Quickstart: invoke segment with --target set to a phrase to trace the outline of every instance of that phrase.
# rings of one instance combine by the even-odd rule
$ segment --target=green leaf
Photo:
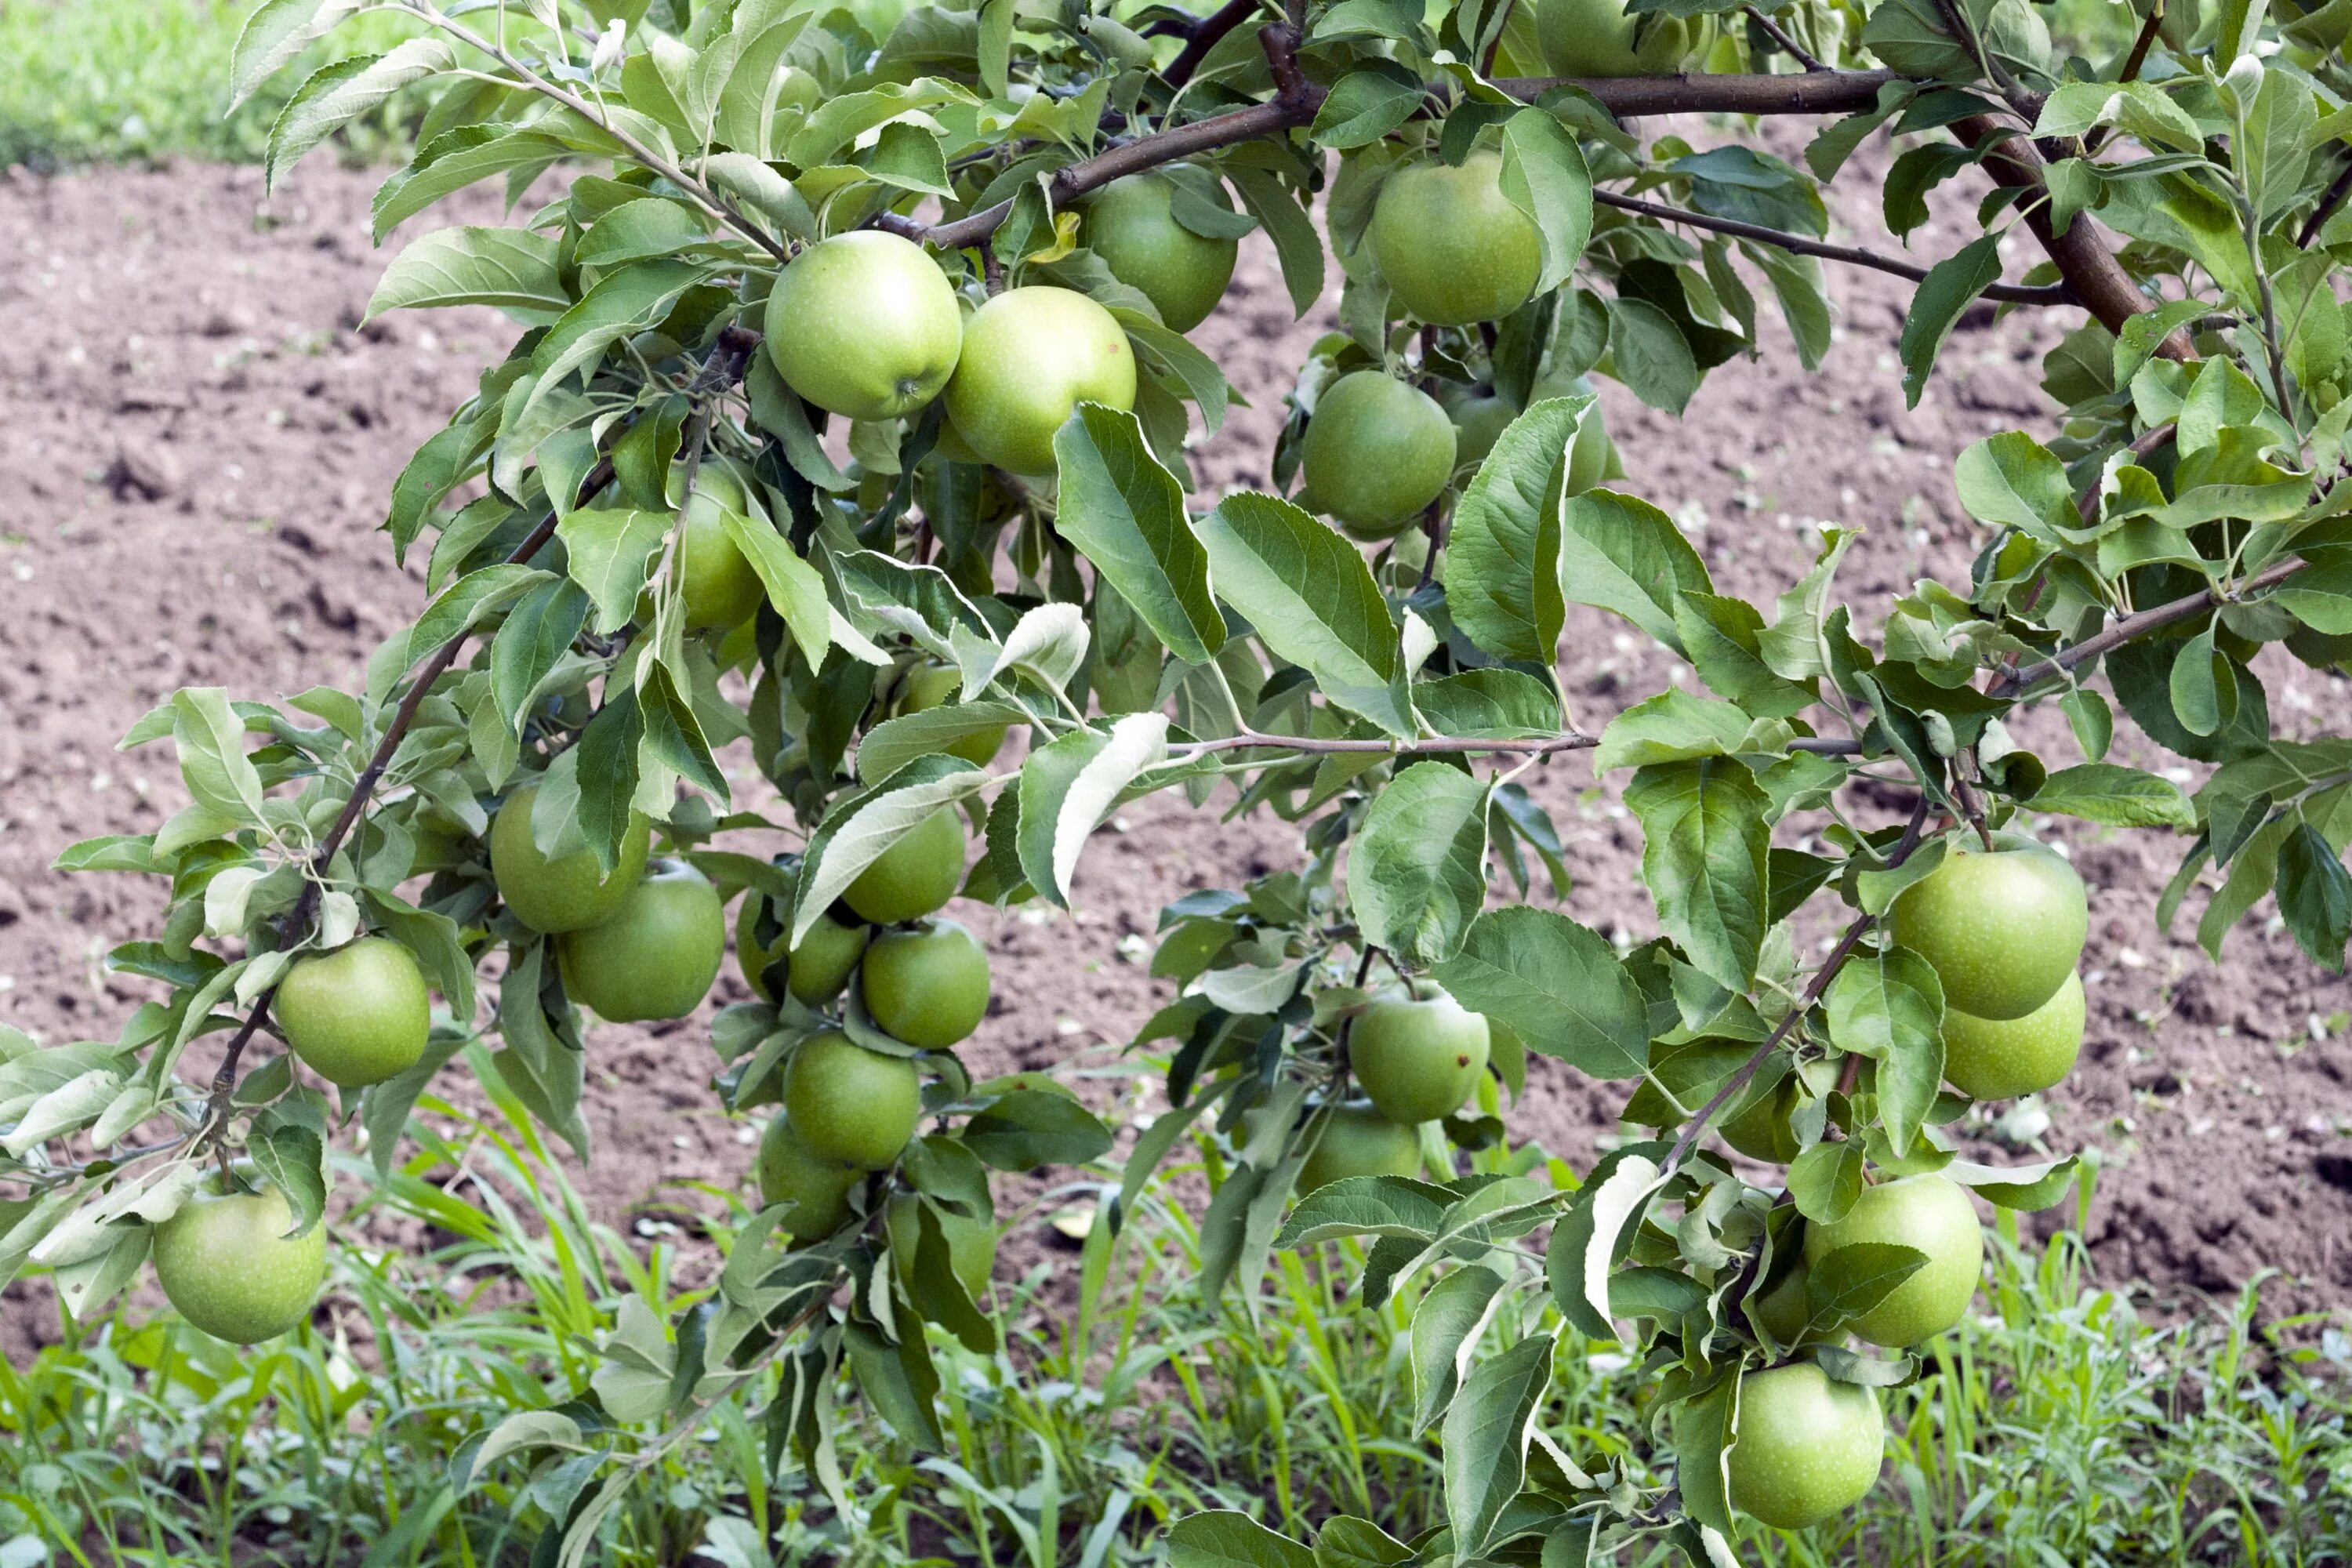
[[[408,166],[387,180],[375,195],[373,212],[373,237],[379,242],[403,222],[455,192],[485,179],[521,168],[545,168],[572,153],[559,138],[538,131],[519,130],[506,125],[476,125],[452,130],[422,147]]]
[[[2290,932],[2315,962],[2333,972],[2343,972],[2347,940],[2352,940],[2352,879],[2329,840],[2308,823],[2299,824],[2279,847],[2275,889],[2279,910]]]
[[[436,231],[410,243],[385,271],[367,306],[366,321],[394,309],[482,304],[522,314],[527,321],[561,313],[572,304],[559,278],[555,237],[511,227],[457,227]]]
[[[1122,716],[1113,721],[1108,732],[1089,729],[1074,731],[1031,753],[1024,762],[1019,784],[1020,818],[1018,843],[1023,875],[1032,886],[1065,908],[1068,907],[1071,879],[1086,841],[1138,775],[1167,760],[1167,715],[1153,710]]]
[[[1548,294],[1570,276],[1589,240],[1592,224],[1592,180],[1576,135],[1548,109],[1528,107],[1504,121],[1499,187],[1505,198],[1533,220],[1541,239],[1543,265],[1534,293]]]
[[[1019,1089],[1002,1096],[969,1120],[962,1130],[961,1142],[988,1164],[1008,1172],[1024,1172],[1046,1165],[1084,1166],[1108,1152],[1113,1141],[1109,1130],[1081,1104],[1067,1096],[1037,1089]]]
[[[585,624],[591,600],[581,586],[570,579],[550,579],[537,585],[510,609],[492,642],[490,665],[494,700],[510,729],[520,731],[523,710],[545,679],[569,651]]]
[[[1941,984],[1928,962],[1906,949],[1895,947],[1876,955],[1860,954],[1849,960],[1831,984],[1826,998],[1831,1041],[1839,1048],[1877,1060],[1876,1092],[1890,1146],[1898,1157],[1906,1153],[1936,1099],[1943,1076],[1944,1048],[1941,1035],[1944,1004]]]
[[[1598,489],[1568,499],[1564,506],[1559,569],[1561,590],[1568,600],[1617,614],[1677,653],[1685,652],[1675,616],[1684,592],[1712,593],[1711,578],[1698,554],[1665,513],[1637,497]]]
[[[319,1134],[310,1127],[281,1122],[248,1141],[247,1152],[264,1177],[285,1194],[293,1215],[293,1227],[287,1235],[305,1235],[322,1219],[329,1184],[325,1167],[325,1147]]]
[[[1804,174],[1780,159],[1737,143],[1680,156],[1668,164],[1667,172],[1691,180],[1690,205],[1704,214],[1822,238],[1827,233],[1827,211],[1814,184]]]
[[[1725,758],[1643,766],[1625,790],[1625,803],[1640,820],[1644,833],[1643,881],[1653,891],[1664,930],[1681,945],[1692,964],[1735,993],[1746,993],[1753,980],[1768,921],[1766,910],[1769,799],[1746,765]]]
[[[566,574],[585,591],[597,607],[595,631],[607,636],[629,623],[650,574],[652,556],[668,539],[673,519],[667,513],[616,508],[599,508],[575,511],[559,522],[556,533],[567,551]]]
[[[1369,1521],[1342,1514],[1324,1521],[1315,1542],[1315,1568],[1399,1568],[1413,1556],[1412,1550]]]
[[[1740,1379],[1736,1366],[1722,1373],[1706,1391],[1672,1406],[1670,1426],[1682,1501],[1691,1520],[1712,1531],[1727,1532],[1732,1530],[1726,1456],[1733,1445]]]
[[[1317,113],[1309,133],[1318,144],[1338,151],[1375,143],[1408,121],[1420,108],[1424,95],[1422,82],[1401,66],[1377,58],[1364,67],[1349,72],[1335,81]]]
[[[2172,713],[2193,736],[2212,737],[2231,725],[2238,710],[2238,689],[2233,668],[2227,655],[2216,646],[2213,629],[2209,627],[2182,645],[2169,672],[2168,686]]]
[[[1447,606],[1456,625],[1481,650],[1498,659],[1514,659],[1547,666],[1554,659],[1565,616],[1559,579],[1559,505],[1570,445],[1592,400],[1589,394],[1540,402],[1512,421],[1496,441],[1457,505],[1448,541],[1446,576]]]
[[[1507,1508],[1516,1501],[1525,1479],[1527,1443],[1535,1409],[1549,1385],[1556,1342],[1549,1333],[1530,1335],[1472,1372],[1448,1410],[1444,1423],[1442,1447],[1445,1500],[1456,1562],[1474,1562],[1485,1554]]]
[[[1451,1272],[1431,1288],[1414,1310],[1410,1333],[1415,1431],[1425,1431],[1447,1409],[1504,1281],[1500,1275],[1482,1265],[1473,1264]]]
[[[1354,546],[1296,506],[1279,498],[1250,490],[1230,494],[1199,522],[1217,594],[1244,615],[1274,654],[1307,670],[1328,699],[1402,738],[1413,734],[1402,647],[1395,626],[1365,559]]]
[[[1273,1244],[1286,1249],[1309,1247],[1347,1237],[1391,1237],[1421,1243],[1436,1235],[1453,1201],[1446,1190],[1410,1178],[1392,1175],[1347,1176],[1326,1184],[1301,1198]]]
[[[1349,852],[1347,878],[1349,900],[1367,940],[1402,956],[1416,967],[1436,963],[1455,952],[1465,930],[1485,903],[1487,787],[1484,782],[1449,763],[1432,761],[1404,768],[1373,800]]]
[[[247,16],[232,47],[230,62],[230,109],[241,104],[267,79],[294,58],[310,43],[363,7],[363,0],[265,0]]]
[[[1920,283],[1903,327],[1897,350],[1906,372],[1904,382],[1906,407],[1916,407],[1935,362],[1961,312],[2001,276],[1997,236],[1987,235],[1935,265]]]
[[[989,781],[986,773],[958,758],[936,755],[910,763],[876,788],[836,801],[807,850],[794,909],[789,945],[797,945],[821,916],[859,875],[909,830],[941,807],[955,805],[979,791]]]
[[[1412,688],[1413,702],[1424,723],[1437,734],[1460,738],[1505,739],[1546,737],[1559,733],[1560,719],[1558,699],[1543,681],[1519,669],[1496,667],[1459,671],[1419,683]]]
[[[1654,765],[1703,758],[1727,756],[1739,750],[1754,725],[1748,715],[1733,704],[1671,688],[1624,710],[1605,726],[1594,754],[1595,773],[1604,773],[1622,767]]]
[[[299,160],[327,136],[381,104],[403,88],[453,68],[457,60],[447,44],[430,36],[407,39],[382,56],[353,56],[327,65],[310,76],[287,102],[271,127],[266,156],[265,192],[273,188]]]
[[[1997,1167],[1954,1160],[1944,1166],[1940,1173],[2000,1207],[2036,1213],[2054,1205],[2080,1178],[2082,1163],[2078,1156],[2069,1155],[2065,1159],[2021,1167]]]
[[[1652,302],[1622,295],[1608,303],[1610,353],[1617,375],[1643,403],[1680,416],[1700,384],[1700,371],[1691,345],[1671,316]]]
[[[2072,483],[2060,458],[2023,432],[2003,432],[1969,446],[1954,463],[1954,483],[1960,502],[1971,516],[1997,527],[2010,527],[2055,545],[2066,543],[2064,531],[2079,526]]]
[[[822,667],[831,641],[832,610],[823,578],[774,527],[740,512],[722,510],[721,517],[730,537],[761,579],[769,599],[812,670]]]
[[[1760,613],[1745,600],[1685,590],[1674,605],[1675,622],[1684,650],[1707,688],[1748,713],[1762,717],[1793,717],[1817,699],[1811,684],[1790,681],[1771,669],[1763,660],[1760,641],[1765,627]]]
[[[1522,905],[1485,911],[1471,923],[1458,952],[1435,966],[1436,978],[1462,1005],[1509,1028],[1530,1048],[1561,1058],[1594,1078],[1622,1079],[1641,1076],[1648,1057],[1648,1011],[1638,988],[1605,937],[1556,912]]]
[[[1316,1568],[1316,1556],[1307,1547],[1271,1531],[1241,1512],[1222,1510],[1192,1514],[1178,1521],[1166,1536],[1170,1568]]]
[[[1209,552],[1189,526],[1181,483],[1152,456],[1135,415],[1087,403],[1055,434],[1059,505],[1054,526],[1123,596],[1163,645],[1186,664],[1204,664],[1223,645],[1226,628],[1209,585]]]
[[[861,783],[877,784],[916,759],[941,752],[961,741],[1028,721],[1025,712],[1006,703],[982,700],[950,703],[905,714],[872,727],[859,742],[856,754],[856,771]]]
[[[2198,825],[2194,807],[2179,786],[2157,775],[2114,763],[2081,763],[2051,774],[2029,798],[2034,811],[2062,814],[2116,826],[2168,827],[2192,832]]]
[[[605,268],[648,258],[667,256],[709,240],[705,224],[688,207],[670,200],[649,198],[624,203],[595,222],[580,239],[573,258],[578,266]]]
[[[1865,1160],[1861,1144],[1849,1139],[1822,1142],[1801,1151],[1789,1167],[1788,1188],[1795,1207],[1810,1222],[1831,1225],[1845,1216],[1858,1199],[1864,1185]]]
[[[1812,1322],[1825,1326],[1844,1322],[1868,1312],[1928,1263],[1926,1254],[1912,1247],[1889,1243],[1861,1242],[1837,1247],[1809,1267],[1804,1291]]]
[[[231,708],[225,689],[219,688],[188,688],[172,697],[173,732],[182,775],[196,805],[233,822],[258,826],[262,823],[263,787],[260,776],[244,748],[244,725]]]

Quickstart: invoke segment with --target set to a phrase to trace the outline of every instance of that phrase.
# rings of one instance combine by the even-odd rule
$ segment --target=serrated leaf
[[[1897,351],[1905,370],[1904,385],[1906,407],[1916,407],[1936,359],[1963,310],[2001,276],[1997,236],[1987,235],[1933,266],[1920,284],[1904,322]]]
[[[1059,479],[1055,530],[1087,558],[1174,655],[1191,665],[1203,663],[1222,647],[1226,629],[1209,586],[1209,554],[1188,523],[1181,484],[1151,453],[1134,414],[1084,403],[1054,437]]]
[[[1363,557],[1353,545],[1288,501],[1255,491],[1233,492],[1198,523],[1217,595],[1241,610],[1270,650],[1308,671],[1329,700],[1403,738],[1413,733],[1402,645],[1388,608]]]
[[[265,192],[274,187],[297,163],[328,135],[380,105],[403,88],[453,68],[457,58],[446,42],[430,36],[408,39],[380,57],[352,57],[329,64],[311,75],[287,102],[270,129],[266,156]]]
[[[2195,808],[2179,786],[2159,776],[2116,764],[2094,763],[2077,765],[2049,775],[2030,798],[2033,811],[2061,814],[2116,826],[2168,827],[2183,831],[2193,831],[2197,824]]]
[[[831,817],[811,841],[793,911],[790,945],[799,945],[817,920],[860,874],[909,830],[941,807],[955,805],[980,790],[988,781],[987,773],[957,758],[935,756],[909,763],[880,786],[835,805],[838,819]]]
[[[1414,1310],[1410,1332],[1415,1430],[1426,1430],[1448,1407],[1503,1285],[1502,1277],[1488,1268],[1474,1264],[1453,1271],[1433,1286]]]
[[[575,511],[559,522],[556,533],[566,548],[566,574],[586,592],[597,608],[594,630],[607,636],[630,623],[651,571],[651,557],[667,541],[673,519],[667,513],[615,508],[599,508]]]
[[[1512,421],[1499,437],[1458,503],[1448,539],[1446,578],[1447,606],[1457,626],[1480,649],[1496,658],[1549,665],[1555,657],[1564,616],[1558,566],[1560,545],[1559,504],[1570,444],[1592,400],[1588,394],[1540,402]]]
[[[1675,616],[1683,593],[1712,593],[1711,579],[1695,550],[1665,513],[1639,498],[1599,488],[1567,499],[1564,508],[1559,577],[1565,598],[1619,615],[1679,654],[1684,651]]]
[[[1831,983],[1826,997],[1831,1040],[1840,1048],[1877,1060],[1876,1095],[1890,1144],[1897,1156],[1906,1153],[1935,1100],[1943,1078],[1944,1050],[1941,1034],[1945,998],[1937,973],[1925,959],[1905,948],[1893,947],[1878,954],[1862,954],[1849,960]]]
[[[1507,1508],[1517,1499],[1526,1476],[1526,1447],[1535,1409],[1549,1385],[1556,1342],[1549,1333],[1530,1335],[1472,1372],[1447,1411],[1443,1428],[1442,1452],[1446,1506],[1456,1561],[1472,1563],[1485,1554]]]
[[[1434,966],[1435,978],[1463,1005],[1511,1029],[1528,1047],[1560,1058],[1596,1078],[1622,1079],[1640,1076],[1647,1060],[1649,1035],[1646,1004],[1607,939],[1557,912],[1519,905],[1485,911],[1471,923],[1458,952]]]
[[[1029,754],[1021,772],[1019,847],[1022,871],[1031,885],[1064,907],[1068,906],[1070,879],[1087,839],[1137,776],[1166,760],[1169,721],[1163,713],[1153,711],[1127,715],[1114,721],[1108,733],[1089,729],[1072,732]]]
[[[1768,797],[1746,765],[1726,759],[1706,759],[1643,767],[1625,788],[1625,803],[1642,823],[1643,833],[1643,883],[1652,890],[1665,931],[1681,945],[1693,965],[1736,994],[1745,994],[1753,980],[1767,925]]]
[[[1349,900],[1367,940],[1422,967],[1453,956],[1466,927],[1485,904],[1487,787],[1482,781],[1446,763],[1424,762],[1402,770],[1373,800],[1350,851],[1347,874]]]
[[[1315,1568],[1316,1557],[1307,1547],[1273,1531],[1239,1511],[1219,1510],[1192,1514],[1178,1521],[1167,1534],[1169,1568]]]

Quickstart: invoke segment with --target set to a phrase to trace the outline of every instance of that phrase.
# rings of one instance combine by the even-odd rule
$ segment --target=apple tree
[[[1314,1550],[1231,1513],[1176,1524],[1179,1563],[1576,1562],[1646,1535],[1720,1563],[1753,1523],[1796,1528],[1853,1503],[1879,1471],[1879,1390],[1922,1374],[1910,1351],[1967,1311],[1981,1258],[1979,1205],[2046,1206],[2074,1172],[1964,1161],[1947,1130],[1971,1104],[2053,1084],[2082,1041],[2084,889],[2021,812],[2179,835],[2188,846],[2161,916],[2192,901],[2209,949],[2264,897],[2315,963],[2340,967],[2352,919],[2352,738],[2276,740],[2260,667],[2352,659],[2351,361],[2337,264],[2352,257],[2343,6],[2150,5],[2117,58],[2061,58],[2026,0],[1234,1],[1213,12],[1025,0],[909,7],[881,36],[818,0],[265,0],[236,53],[238,95],[361,9],[408,14],[414,39],[310,77],[274,127],[268,177],[395,91],[428,97],[418,150],[375,199],[380,236],[485,181],[502,184],[516,221],[423,233],[392,258],[370,310],[491,305],[521,331],[394,487],[384,531],[430,594],[352,690],[176,692],[123,740],[174,750],[191,803],[154,833],[71,846],[63,867],[162,878],[168,912],[109,963],[155,987],[115,1038],[0,1047],[0,1278],[43,1266],[73,1313],[98,1310],[149,1262],[192,1323],[247,1341],[301,1321],[321,1280],[333,1144],[390,1167],[415,1098],[462,1051],[582,1157],[586,1020],[684,1016],[734,948],[757,1000],[717,1015],[710,1093],[763,1126],[757,1213],[712,1289],[673,1322],[624,1310],[580,1398],[497,1425],[473,1466],[538,1466],[544,1562],[588,1561],[614,1501],[723,1400],[748,1404],[854,1531],[870,1509],[834,1463],[833,1426],[855,1397],[912,1445],[941,1447],[929,1331],[990,1347],[991,1173],[1099,1160],[1112,1133],[1049,1079],[973,1079],[956,1055],[987,1011],[989,964],[954,904],[1067,903],[1090,833],[1123,803],[1157,792],[1300,825],[1300,865],[1168,908],[1153,967],[1179,990],[1138,1038],[1170,1054],[1166,1097],[1087,1246],[1100,1264],[1143,1180],[1181,1142],[1207,1156],[1202,1291],[1254,1293],[1275,1249],[1363,1238],[1362,1300],[1412,1297],[1412,1407],[1442,1452],[1445,1524],[1412,1542],[1340,1518]],[[1592,377],[1675,414],[1778,312],[1808,367],[1822,357],[1837,267],[1915,279],[1899,368],[1915,403],[1965,310],[2059,310],[2047,424],[1970,447],[1951,480],[1991,537],[1966,579],[1857,603],[1838,578],[1852,534],[1832,529],[1769,606],[1727,595],[1607,439]],[[1197,504],[1191,460],[1234,395],[1193,341],[1256,230],[1300,312],[1337,288],[1339,326],[1299,368],[1269,483]],[[1662,936],[1624,950],[1560,912],[1561,843],[1526,773],[1574,752],[1623,784]],[[1563,1328],[1623,1344],[1647,1403],[1640,1465],[1577,1453],[1539,1418]],[[1570,1173],[1507,1139],[1530,1051],[1624,1086],[1636,1140]],[[1579,723],[1557,654],[1570,604],[1622,619],[1688,668],[1603,726]],[[1979,236],[1927,263],[1829,240],[1822,187],[1879,130],[1907,136],[1883,197],[1896,237],[1952,207]],[[2109,759],[2118,721],[2204,770],[2196,794]],[[1764,150],[1764,116],[1811,121],[1801,163]],[[2014,716],[2049,704],[2072,738],[2037,755]],[[740,800],[713,755],[740,745],[768,787]],[[1701,110],[1721,130],[1686,137],[1643,118]]]

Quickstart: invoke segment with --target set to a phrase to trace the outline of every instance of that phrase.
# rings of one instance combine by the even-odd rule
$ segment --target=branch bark
[[[375,789],[434,686],[452,665],[470,634],[462,631],[435,650],[414,678],[333,824],[310,858],[311,874],[284,923],[288,935],[299,939],[316,918],[325,875],[334,858],[361,820]],[[276,990],[274,985],[260,994],[227,1045],[212,1082],[206,1113],[194,1138],[199,1146],[216,1138],[226,1125],[242,1054],[267,1020]],[[731,326],[724,330],[712,353],[688,390],[701,398],[739,380],[760,339],[747,329]],[[554,535],[558,518],[551,510],[504,559],[508,564],[528,563]],[[609,457],[599,459],[581,482],[574,504],[584,505],[614,479],[614,464]]]
[[[2101,239],[2088,213],[2077,213],[2064,235],[2057,234],[2052,222],[2042,155],[2022,133],[1984,116],[1969,116],[1954,123],[1953,132],[1966,145],[1981,148],[1994,142],[1982,165],[1996,184],[2025,194],[2025,221],[2082,305],[2112,331],[2118,331],[2134,316],[2157,308]],[[2185,329],[2175,331],[2155,351],[2167,358],[2186,362],[2194,357]]]
[[[1746,222],[1717,217],[1596,188],[1592,196],[1596,204],[1770,245],[1794,253],[1844,262],[1917,281],[1927,277],[1927,268],[1861,247],[1835,245]],[[2001,283],[1989,287],[1982,297],[1998,301],[2042,306],[2081,303],[2066,285],[2032,286]]]
[[[2123,617],[2100,632],[2047,658],[2012,673],[1990,689],[1987,695],[2003,700],[2022,695],[2040,682],[2059,677],[2128,641],[2284,583],[2306,564],[2300,558],[2277,562],[2249,578],[2230,594],[2210,589]]]
[[[1181,88],[1189,82],[1203,59],[1219,42],[1260,9],[1260,0],[1229,0],[1228,4],[1194,26],[1183,47],[1160,77],[1171,89]]]
[[[1882,69],[1863,71],[1828,70],[1783,75],[1759,73],[1607,79],[1581,78],[1522,78],[1499,79],[1493,84],[1513,98],[1531,101],[1556,89],[1571,88],[1591,96],[1616,116],[1640,116],[1695,112],[1769,115],[1801,115],[1858,111],[1874,106],[1881,88],[1902,79],[1895,71]]]

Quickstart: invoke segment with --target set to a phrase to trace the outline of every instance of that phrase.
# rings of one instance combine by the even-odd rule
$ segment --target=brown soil
[[[220,684],[253,698],[356,680],[368,650],[423,604],[420,569],[396,570],[376,529],[394,475],[512,335],[488,312],[450,312],[355,327],[383,258],[365,237],[371,177],[313,165],[266,209],[257,171],[200,167],[0,180],[0,1019],[48,1039],[111,1035],[146,988],[104,972],[107,947],[149,930],[160,901],[137,878],[54,874],[48,861],[79,837],[153,829],[184,797],[166,752],[111,749],[131,721],[181,684]],[[2165,1304],[2233,1289],[2263,1268],[2285,1271],[2273,1308],[2330,1308],[2351,1296],[2352,1059],[2340,1036],[2352,990],[2312,966],[2263,910],[2216,964],[2151,915],[2179,847],[2154,837],[2057,824],[2093,889],[2091,1040],[2039,1143],[1985,1145],[1993,1160],[2089,1145],[2106,1157],[2089,1234],[2108,1279],[2149,1280]],[[1958,584],[1983,536],[1951,498],[1950,458],[1990,430],[2049,422],[2037,366],[2053,322],[1973,321],[1955,340],[1920,409],[1903,410],[1892,349],[1910,290],[1875,273],[1835,277],[1843,329],[1824,374],[1808,377],[1784,354],[1717,372],[1681,423],[1604,394],[1640,490],[1683,522],[1726,591],[1766,605],[1810,556],[1811,519],[1867,526],[1842,584],[1864,605],[1928,574]],[[1226,884],[1292,860],[1296,831],[1266,817],[1220,826],[1170,799],[1139,804],[1088,852],[1074,916],[1036,908],[975,919],[996,963],[998,1001],[967,1055],[975,1074],[1073,1062],[1128,1079],[1116,1049],[1166,994],[1142,967],[1156,910],[1185,889]],[[618,1220],[660,1184],[740,1180],[754,1133],[712,1111],[701,1025],[596,1030],[587,1105],[598,1157],[573,1175],[603,1215]],[[1204,343],[1255,401],[1202,457],[1204,484],[1261,483],[1284,389],[1318,323],[1295,324],[1265,255],[1253,252]],[[1579,758],[1530,775],[1568,837],[1574,916],[1605,931],[1654,930],[1633,824]],[[1572,610],[1565,670],[1588,727],[1664,683],[1675,660],[1599,614]],[[1580,1163],[1610,1131],[1623,1091],[1539,1061],[1514,1129]],[[2284,731],[2342,731],[2352,717],[2346,682],[2285,663],[2264,670]],[[20,1282],[0,1313],[10,1352],[57,1332],[45,1290]],[[1873,237],[1878,161],[1858,161],[1839,187],[1846,226]],[[1066,1257],[1040,1225],[1041,1202],[1018,1215],[1008,1264]],[[2055,714],[2032,715],[2021,736],[2049,758],[2076,760]],[[1914,247],[1932,257],[1958,239],[1928,230]],[[744,995],[730,972],[718,1001]]]

